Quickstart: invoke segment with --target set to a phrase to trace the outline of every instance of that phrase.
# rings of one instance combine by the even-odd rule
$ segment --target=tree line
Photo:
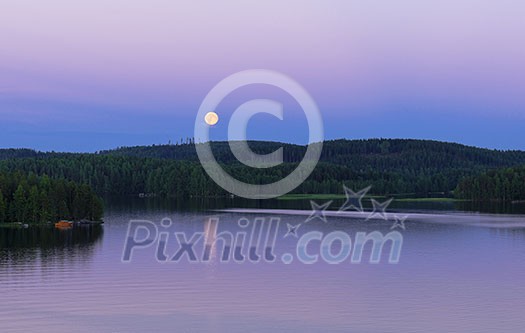
[[[465,178],[460,182],[456,191],[456,195],[460,198],[477,201],[516,201],[525,200],[525,167],[516,167],[514,168],[507,168],[489,171],[480,175]]]
[[[103,213],[102,201],[95,194],[88,185],[82,185],[63,179],[53,179],[47,176],[37,176],[33,173],[24,173],[19,172],[0,172],[0,222],[21,222],[28,223],[55,222],[60,219],[77,220],[85,219],[92,220],[100,220]]]
[[[374,139],[370,140],[338,140],[325,142],[321,159],[314,171],[302,185],[292,193],[342,193],[342,183],[356,190],[372,185],[372,193],[377,195],[410,194],[425,196],[433,192],[451,193],[458,188],[458,184],[464,179],[469,179],[492,169],[513,167],[525,164],[525,152],[489,150],[442,142],[419,140],[395,140]],[[154,193],[160,196],[189,197],[211,197],[229,195],[209,178],[198,161],[195,151],[195,143],[122,148],[92,154],[36,153],[12,150],[7,151],[10,158],[2,158],[4,151],[0,150],[0,170],[7,172],[20,171],[27,174],[46,175],[54,179],[65,179],[90,186],[98,195],[136,195],[140,193]],[[227,142],[213,142],[212,147],[214,155],[227,172],[239,180],[254,184],[266,184],[280,180],[293,171],[304,156],[305,146],[268,142],[249,141],[251,148],[258,153],[267,154],[283,146],[285,163],[277,167],[266,169],[255,169],[239,163],[233,156]]]

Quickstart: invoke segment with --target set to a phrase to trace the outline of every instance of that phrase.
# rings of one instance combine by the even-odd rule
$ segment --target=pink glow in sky
[[[88,131],[94,127],[106,133],[143,133],[149,141],[161,138],[146,136],[157,131],[140,129],[145,117],[152,117],[147,124],[155,128],[155,117],[169,118],[182,124],[171,132],[167,127],[158,127],[163,137],[189,136],[192,128],[191,121],[203,97],[220,80],[237,71],[255,68],[278,70],[293,77],[307,88],[317,101],[327,121],[327,137],[381,136],[420,137],[425,135],[407,128],[402,132],[388,131],[368,132],[357,128],[347,131],[334,125],[344,119],[366,119],[371,122],[400,113],[410,119],[423,113],[439,117],[473,118],[481,123],[469,129],[470,135],[459,137],[440,131],[428,133],[427,137],[490,146],[490,142],[481,141],[483,129],[493,122],[492,117],[510,119],[509,124],[525,120],[525,3],[518,1],[449,0],[435,1],[398,0],[386,2],[372,1],[129,1],[3,0],[0,5],[0,115],[5,123],[15,124],[23,131],[48,133],[64,127]],[[18,143],[14,137],[0,137],[0,146],[12,146]],[[60,149],[52,138],[42,149]],[[79,145],[62,149],[95,149],[100,148]],[[111,144],[130,144],[134,142],[119,139]],[[512,146],[511,142],[503,141],[491,146]]]

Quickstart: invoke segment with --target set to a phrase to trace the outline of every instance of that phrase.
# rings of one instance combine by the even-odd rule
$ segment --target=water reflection
[[[205,220],[204,225],[204,242],[207,256],[211,261],[215,261],[217,252],[217,232],[219,220],[216,218],[210,217]]]
[[[199,213],[138,210],[127,213],[124,206],[121,210],[106,210],[105,227],[93,226],[87,229],[57,230],[53,228],[0,230],[0,284],[3,290],[0,312],[1,331],[99,332],[188,331],[244,332],[306,331],[311,332],[365,332],[520,331],[525,323],[523,318],[525,286],[523,227],[515,228],[517,216],[493,228],[461,223],[449,224],[447,218],[463,214],[442,214],[443,219],[423,223],[417,220],[408,220],[400,264],[350,264],[331,265],[322,262],[312,265],[305,265],[296,260],[286,266],[280,259],[282,253],[295,253],[297,239],[280,234],[275,249],[278,260],[273,263],[220,263],[224,245],[224,232],[249,231],[237,222],[246,216],[251,221],[262,214],[226,213],[213,212],[219,220],[210,218],[210,212]],[[135,251],[133,262],[123,263],[120,259],[131,219],[154,221],[162,232],[182,232],[189,237],[197,232],[204,233],[204,240],[213,254],[207,263],[198,264],[185,261],[167,263],[155,261],[156,246]],[[312,221],[302,227],[300,233],[316,230],[327,233],[338,229],[352,236],[361,231],[390,230],[391,222],[354,220],[332,215],[327,223]],[[283,222],[295,225],[304,222],[305,216],[279,214]],[[174,237],[165,252],[171,256],[180,248]],[[166,217],[173,221],[169,228],[161,224]],[[481,217],[472,213],[472,219],[477,220]]]
[[[4,264],[13,264],[19,262],[30,262],[39,261],[42,266],[53,265],[52,263],[62,262],[64,264],[70,264],[74,262],[86,262],[92,258],[94,249],[101,241],[103,237],[103,226],[99,225],[80,225],[69,229],[63,230],[58,229],[53,226],[31,226],[27,228],[0,228],[0,261]]]
[[[236,208],[279,209],[293,209],[308,210],[312,208],[309,199],[291,200],[274,199],[268,200],[248,200],[240,198],[195,198],[187,199],[173,198],[169,199],[155,198],[119,197],[110,197],[105,199],[107,210],[125,213],[133,213],[139,210],[153,212],[165,211],[192,212],[198,212],[209,210]],[[411,201],[404,198],[396,198],[388,208],[393,211],[452,211],[475,212],[497,214],[525,214],[525,203],[495,202],[480,202],[441,200],[420,200]],[[344,204],[345,199],[334,199],[330,209],[336,209]],[[372,206],[369,199],[365,199],[363,203],[366,209],[371,209]],[[315,201],[319,202],[328,201],[320,199]]]
[[[103,227],[100,225],[82,225],[64,230],[58,229],[51,226],[32,226],[28,228],[0,228],[0,248],[30,248],[37,247],[41,249],[81,247],[89,247],[94,243],[100,241],[103,234]]]

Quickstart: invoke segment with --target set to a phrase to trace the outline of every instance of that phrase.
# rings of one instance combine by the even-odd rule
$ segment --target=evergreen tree
[[[21,222],[25,220],[28,214],[27,205],[27,201],[26,194],[24,190],[24,187],[20,184],[14,194],[13,198],[13,202],[11,206],[12,211],[12,215],[16,221]]]
[[[2,223],[6,221],[7,215],[7,209],[3,194],[1,190],[0,191],[0,223]]]

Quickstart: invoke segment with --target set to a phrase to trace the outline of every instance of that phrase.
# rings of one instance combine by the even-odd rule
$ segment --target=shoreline
[[[525,215],[499,214],[474,213],[460,212],[428,213],[416,212],[403,212],[390,212],[384,213],[389,221],[394,221],[396,217],[407,216],[407,222],[413,221],[416,222],[446,224],[456,224],[468,226],[472,226],[494,228],[525,228]],[[284,215],[297,216],[310,216],[312,210],[276,209],[255,209],[234,208],[228,209],[213,210],[216,212],[223,213],[250,214]],[[366,220],[369,212],[345,211],[324,211],[325,217],[346,218],[356,220]],[[370,221],[386,221],[383,219],[375,217],[370,219]]]

